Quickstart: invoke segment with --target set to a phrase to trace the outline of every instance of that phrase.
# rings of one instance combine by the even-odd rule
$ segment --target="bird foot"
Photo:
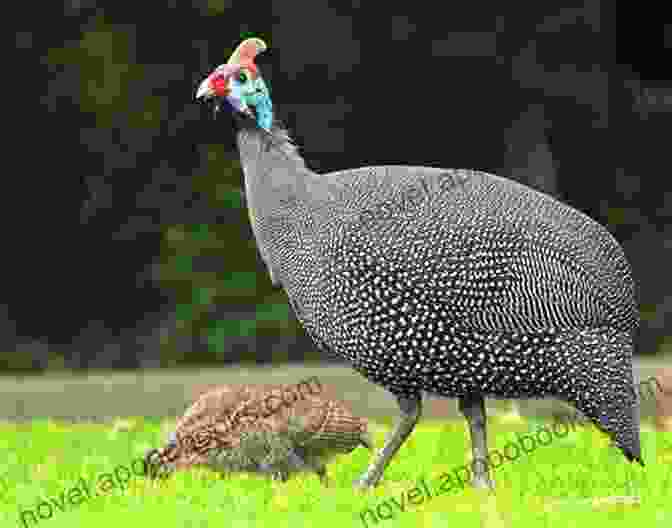
[[[284,483],[288,481],[289,479],[289,474],[286,472],[280,471],[275,472],[271,473],[271,480]]]
[[[378,483],[379,479],[372,475],[367,472],[358,479],[353,481],[353,485],[356,490],[364,491],[373,489]]]
[[[327,472],[325,467],[321,467],[316,469],[316,473],[318,477],[321,484],[325,487],[329,487],[329,480]]]
[[[495,486],[494,480],[487,476],[481,475],[477,475],[472,479],[471,484],[473,488],[483,490],[494,492]]]
[[[353,487],[357,490],[362,491],[366,491],[370,489],[372,489],[373,486],[361,479],[357,479],[353,481]]]

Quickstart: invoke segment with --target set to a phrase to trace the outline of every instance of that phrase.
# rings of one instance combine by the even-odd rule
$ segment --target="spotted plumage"
[[[335,455],[351,453],[359,444],[371,449],[372,445],[365,420],[354,416],[342,402],[317,395],[317,387],[313,381],[291,385],[222,385],[205,392],[184,412],[164,448],[147,452],[148,474],[155,477],[197,466],[206,466],[218,471],[229,472],[252,471],[278,476],[285,480],[289,474],[301,471],[315,471],[326,483],[326,465]]]
[[[348,361],[362,375],[396,395],[402,414],[401,422],[386,441],[386,446],[357,485],[372,486],[379,481],[385,468],[420,418],[422,392],[456,398],[470,427],[474,458],[486,458],[485,398],[561,398],[571,403],[611,436],[628,460],[642,463],[639,435],[639,405],[633,390],[632,360],[633,336],[639,321],[633,276],[621,247],[608,231],[586,215],[549,196],[508,179],[479,171],[400,166],[367,167],[322,175],[310,171],[280,125],[266,126],[271,95],[232,78],[230,91],[209,88],[209,77],[198,90],[201,96],[223,97],[244,110],[234,112],[250,217],[257,244],[275,285],[283,286],[300,321],[320,349]],[[486,471],[473,476],[477,486],[493,486]],[[266,47],[253,40],[240,44],[255,54]],[[254,112],[260,99],[264,122]]]

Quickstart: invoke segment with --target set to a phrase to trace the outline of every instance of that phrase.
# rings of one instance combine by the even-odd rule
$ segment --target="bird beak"
[[[208,76],[202,81],[197,90],[196,95],[196,100],[203,98],[206,99],[214,96],[214,92],[210,84],[210,77]]]
[[[157,449],[150,449],[145,455],[144,460],[144,464],[145,476],[153,479],[157,476],[159,468],[158,459],[159,461],[160,451]]]

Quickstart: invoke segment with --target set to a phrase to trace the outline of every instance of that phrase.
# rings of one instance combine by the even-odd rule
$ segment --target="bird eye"
[[[239,74],[238,79],[239,83],[243,83],[247,82],[248,78],[248,77],[246,73],[241,71]]]

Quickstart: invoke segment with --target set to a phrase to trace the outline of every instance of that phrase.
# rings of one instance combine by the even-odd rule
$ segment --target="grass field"
[[[642,439],[646,468],[629,464],[609,443],[604,435],[591,428],[580,428],[515,460],[501,464],[496,471],[497,493],[493,496],[453,484],[448,489],[446,476],[470,459],[468,438],[463,421],[422,422],[386,471],[382,484],[372,492],[354,492],[351,482],[365,470],[371,454],[363,447],[329,465],[330,487],[321,486],[316,475],[300,475],[283,484],[252,475],[224,476],[200,469],[176,475],[165,481],[153,483],[131,473],[147,448],[159,446],[172,424],[132,417],[107,424],[68,424],[45,420],[22,424],[0,423],[0,526],[81,527],[271,527],[415,527],[592,526],[672,526],[672,433],[655,433],[649,425],[642,424]],[[498,449],[539,425],[502,416],[490,420],[490,450]],[[371,425],[377,447],[392,423]],[[412,491],[422,479],[431,497]],[[640,501],[613,498],[637,497]],[[129,481],[122,487],[119,478]]]

